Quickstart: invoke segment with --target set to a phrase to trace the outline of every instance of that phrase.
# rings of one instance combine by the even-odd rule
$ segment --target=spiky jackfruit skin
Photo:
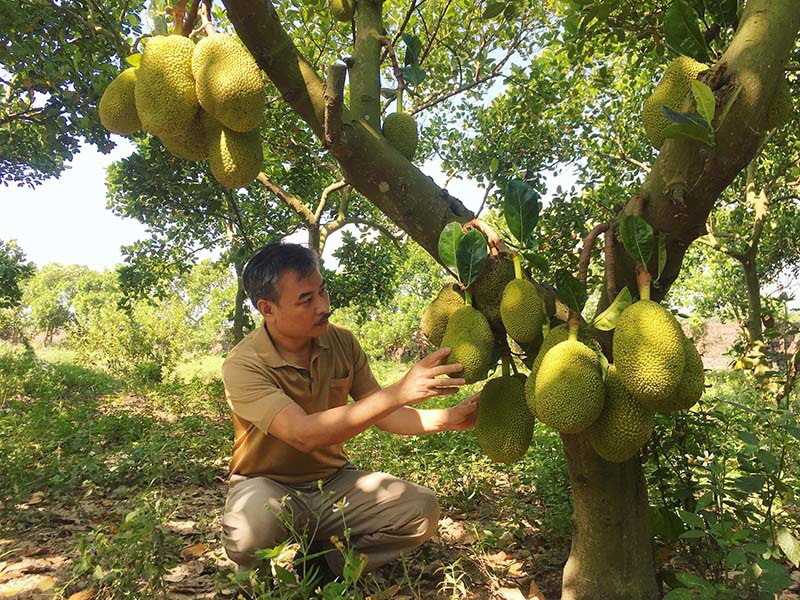
[[[385,118],[382,129],[383,136],[408,160],[412,160],[414,156],[418,143],[418,130],[416,122],[414,118],[411,114],[404,112],[396,112],[390,114]]]
[[[666,106],[674,111],[680,111],[684,100],[691,89],[691,83],[699,74],[708,68],[704,65],[687,56],[680,56],[669,63],[665,70],[661,80],[650,97],[645,101],[642,112],[642,123],[648,138],[655,148],[659,149],[664,141],[663,132],[665,128],[672,124],[662,113],[662,107]]]
[[[541,329],[545,319],[543,304],[534,284],[527,280],[521,279],[515,279],[508,283],[503,291],[499,308],[502,322],[508,334],[516,341],[520,343],[528,343],[534,341],[541,333]]]
[[[174,136],[161,136],[159,139],[167,150],[174,155],[185,160],[200,161],[209,158],[208,140],[203,123],[202,112],[202,108],[197,114],[191,125],[182,135]]]
[[[470,287],[472,294],[474,306],[484,314],[494,330],[499,331],[504,331],[500,310],[500,304],[505,287],[515,278],[513,262],[509,258],[494,256],[489,256],[484,269]]]
[[[143,130],[157,136],[180,136],[189,128],[199,109],[191,67],[191,60],[195,45],[192,41],[181,35],[151,37],[143,50],[137,74],[135,88],[135,105]]]
[[[197,97],[201,106],[218,121],[233,131],[242,132],[250,131],[259,126],[265,109],[265,93],[261,72],[252,55],[231,36],[219,33],[215,33],[204,38],[197,44],[194,50],[191,63]]]
[[[620,379],[635,399],[648,406],[654,406],[669,396],[677,387],[683,375],[685,361],[683,345],[683,333],[677,321],[670,311],[655,302],[648,300],[639,300],[624,310],[618,319],[612,343],[613,361]]]
[[[464,296],[463,292],[457,284],[449,284],[441,289],[434,300],[426,309],[421,317],[420,326],[421,330],[431,343],[436,346],[440,346],[447,324],[449,318],[452,313],[465,305]]]
[[[589,441],[596,453],[609,462],[623,462],[633,457],[650,438],[654,429],[655,419],[653,411],[645,407],[631,396],[617,375],[615,365],[609,365],[605,382],[606,396],[604,408],[595,422],[587,429],[586,434]]]
[[[353,17],[355,9],[355,0],[330,0],[330,9],[333,16],[336,20],[343,22],[350,22]]]
[[[774,97],[767,112],[766,129],[769,130],[780,127],[790,120],[793,110],[793,104],[788,85],[784,79],[779,84]]]
[[[449,375],[454,378],[463,377],[467,383],[473,383],[485,378],[490,362],[494,341],[491,329],[484,316],[477,310],[469,306],[465,306],[453,312],[450,317],[442,340],[441,347],[450,347],[451,351],[445,360],[445,364],[461,363],[464,367],[462,372]]]
[[[485,454],[492,460],[499,463],[512,463],[521,459],[529,448],[532,438],[535,420],[528,410],[524,390],[524,379],[516,376],[501,376],[488,381],[481,392],[475,429],[477,441]]]
[[[137,74],[137,68],[131,67],[119,74],[106,88],[98,105],[98,110],[101,123],[108,131],[122,135],[129,135],[141,129],[141,123],[136,110],[135,101],[135,85]]]
[[[228,188],[233,189],[246,186],[253,182],[263,165],[263,153],[261,139],[258,129],[243,133],[233,131],[223,126],[215,127],[206,125],[206,129],[209,151],[209,164],[212,174],[219,183]],[[207,124],[209,120],[203,120]]]
[[[699,400],[703,393],[705,384],[702,358],[691,340],[684,335],[683,340],[684,357],[685,361],[683,375],[676,389],[666,398],[656,403],[646,405],[651,409],[661,413],[666,414],[679,410],[685,410],[690,408]]]
[[[543,359],[535,381],[535,416],[541,421],[561,433],[578,433],[584,431],[596,420],[603,408],[605,397],[605,391],[599,358],[593,350],[579,341],[568,340],[558,344],[549,350]]]

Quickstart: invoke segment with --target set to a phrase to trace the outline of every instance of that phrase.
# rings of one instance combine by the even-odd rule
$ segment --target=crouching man
[[[331,535],[343,540],[345,521],[354,551],[367,557],[365,572],[380,566],[430,539],[437,527],[440,507],[432,490],[383,473],[356,470],[343,451],[343,443],[373,425],[391,433],[411,435],[473,428],[476,419],[477,395],[448,409],[417,410],[411,406],[431,397],[456,393],[465,380],[441,376],[461,371],[461,365],[440,365],[450,350],[443,348],[418,362],[397,382],[382,389],[371,373],[367,358],[352,333],[329,323],[330,302],[315,254],[303,246],[278,242],[265,246],[248,261],[243,273],[243,284],[250,299],[263,318],[263,323],[232,349],[222,368],[227,401],[233,413],[234,439],[229,487],[223,518],[223,541],[227,556],[245,570],[259,566],[255,550],[274,547],[289,537],[288,524],[296,531],[313,533],[316,547],[331,550]],[[334,575],[342,575],[343,555],[336,549],[324,553],[327,563]]]

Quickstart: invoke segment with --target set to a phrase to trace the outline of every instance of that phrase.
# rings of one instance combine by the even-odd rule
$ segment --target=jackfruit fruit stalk
[[[490,362],[494,341],[491,329],[485,317],[473,307],[467,305],[453,312],[450,317],[442,340],[441,347],[450,347],[451,351],[445,360],[445,364],[461,363],[464,368],[462,373],[449,374],[454,378],[463,377],[467,383],[473,383],[485,378]]]
[[[502,323],[509,336],[519,343],[529,343],[536,339],[541,333],[542,326],[546,317],[543,304],[535,285],[522,277],[519,255],[514,255],[513,262],[516,278],[508,283],[504,288],[499,306]]]
[[[250,53],[230,35],[219,33],[215,33],[200,40],[194,50],[191,63],[197,97],[200,104],[208,113],[225,126],[236,132],[248,132],[259,126],[265,109],[265,93],[261,71]]]
[[[655,420],[653,411],[645,407],[633,398],[619,379],[615,366],[610,364],[605,381],[606,398],[604,407],[598,418],[586,431],[587,438],[597,454],[609,462],[623,462],[634,456],[651,436],[654,428]]]
[[[465,305],[464,294],[458,285],[454,284],[449,284],[441,289],[434,300],[426,309],[421,317],[420,326],[421,330],[431,343],[436,346],[441,346],[441,342],[450,316],[455,310]]]
[[[132,67],[125,70],[109,83],[100,99],[98,110],[101,123],[108,131],[122,135],[129,135],[141,129],[141,124],[135,107],[135,85],[138,68]]]
[[[642,112],[642,123],[650,143],[659,150],[664,141],[663,132],[672,122],[665,117],[662,112],[662,107],[666,106],[675,111],[680,111],[684,100],[691,90],[691,82],[703,71],[708,68],[704,65],[687,56],[680,56],[669,63],[665,70],[661,80],[650,97],[645,101]]]
[[[481,392],[475,430],[478,443],[485,454],[496,463],[512,463],[521,459],[531,444],[535,421],[527,408],[524,391],[524,379],[517,376],[504,375],[488,381]]]
[[[194,49],[194,43],[186,37],[179,35],[159,36],[149,38],[142,53],[140,65],[136,74],[135,95],[136,109],[144,130],[152,135],[174,137],[184,135],[191,125],[200,107],[195,92],[195,84],[191,69],[191,60]]]

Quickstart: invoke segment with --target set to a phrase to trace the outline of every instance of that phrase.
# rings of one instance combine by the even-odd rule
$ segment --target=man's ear
[[[274,308],[271,302],[264,299],[259,299],[256,305],[259,312],[265,319],[274,314]]]

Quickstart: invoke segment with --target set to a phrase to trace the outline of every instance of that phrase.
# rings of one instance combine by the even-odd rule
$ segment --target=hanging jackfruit
[[[191,63],[197,97],[201,106],[218,121],[235,132],[248,132],[259,126],[265,109],[265,93],[261,71],[250,53],[232,37],[226,34],[215,33],[200,40],[194,50]]]
[[[441,347],[450,347],[451,351],[445,360],[445,364],[459,363],[463,365],[463,372],[449,375],[455,378],[463,377],[467,383],[473,383],[485,378],[489,367],[494,343],[492,332],[486,319],[478,310],[466,305],[453,312],[450,317],[442,340]]]
[[[449,284],[440,290],[433,302],[428,306],[421,317],[420,326],[421,330],[431,343],[436,346],[440,346],[450,315],[458,309],[465,305],[463,292],[459,286],[455,284]]]
[[[413,159],[418,143],[418,130],[416,122],[412,114],[404,112],[395,112],[386,116],[383,124],[382,131],[385,138],[404,156],[409,160]]]
[[[666,398],[657,402],[646,403],[647,408],[666,414],[679,410],[685,410],[691,408],[700,398],[704,390],[705,383],[702,359],[696,348],[690,339],[683,335],[683,345],[685,364],[682,377],[676,389]]]
[[[350,22],[354,16],[355,8],[355,0],[330,0],[330,9],[333,16],[336,20],[343,22]]]
[[[527,408],[524,391],[524,378],[513,376],[501,376],[488,381],[481,392],[475,429],[478,443],[485,454],[495,462],[504,463],[513,463],[522,458],[529,447],[531,443],[535,420]]]
[[[513,261],[504,256],[491,256],[487,259],[484,269],[470,287],[472,294],[475,308],[484,314],[494,330],[503,332],[503,325],[500,310],[500,304],[503,292],[508,283],[515,279],[515,275]]]
[[[174,136],[160,136],[159,139],[167,150],[174,155],[185,160],[200,161],[209,158],[208,144],[208,140],[203,123],[202,108],[198,113],[188,129],[180,135]]]
[[[101,123],[108,131],[122,135],[129,135],[141,129],[141,123],[136,110],[134,92],[137,72],[137,68],[132,67],[125,70],[109,83],[104,92],[98,105],[98,110]]]
[[[503,291],[499,307],[502,322],[508,334],[519,343],[528,343],[534,341],[541,333],[541,329],[545,319],[543,304],[534,284],[524,279],[514,279],[506,285]]]
[[[703,71],[708,68],[704,65],[687,56],[680,56],[669,63],[665,70],[661,80],[650,97],[645,101],[642,112],[642,123],[648,138],[655,148],[659,149],[664,142],[663,131],[672,123],[662,114],[662,107],[666,106],[675,111],[680,111],[683,103],[691,88],[691,82]]]
[[[248,132],[236,132],[218,124],[209,124],[209,119],[204,119],[209,151],[209,165],[212,173],[216,180],[225,187],[233,189],[246,186],[253,182],[263,166],[263,152],[260,134],[258,129]]]
[[[195,44],[186,37],[179,35],[159,36],[149,39],[142,53],[140,65],[136,74],[135,95],[135,105],[143,130],[157,136],[181,136],[188,130],[199,109],[191,67],[191,59]]]

